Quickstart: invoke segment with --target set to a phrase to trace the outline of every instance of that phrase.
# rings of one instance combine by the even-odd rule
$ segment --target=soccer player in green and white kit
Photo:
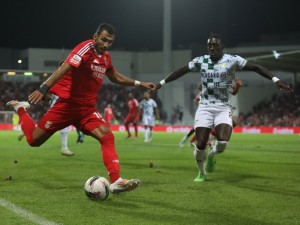
[[[206,166],[205,168],[206,154],[205,149],[211,130],[215,127],[216,133],[216,141],[210,148],[208,154],[207,171],[211,173],[214,169],[215,159],[215,155],[223,152],[228,144],[232,131],[232,113],[231,96],[236,70],[242,70],[253,71],[274,82],[279,90],[284,90],[291,94],[293,93],[293,89],[284,82],[275,77],[268,69],[258,64],[248,61],[240,56],[227,54],[223,54],[224,45],[223,40],[218,34],[212,34],[208,39],[207,43],[208,55],[197,57],[191,61],[187,65],[177,69],[170,74],[156,85],[157,90],[165,84],[175,80],[192,71],[200,71],[199,77],[203,85],[202,98],[196,113],[194,127],[196,131],[197,143],[195,147],[194,154],[198,167],[199,173],[194,181],[199,182],[204,181],[206,177]]]

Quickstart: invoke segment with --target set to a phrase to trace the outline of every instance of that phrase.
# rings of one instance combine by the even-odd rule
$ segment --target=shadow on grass
[[[160,224],[164,225],[169,224],[192,224],[231,224],[229,225],[235,224],[252,225],[256,224],[265,225],[274,225],[274,223],[265,222],[254,218],[249,214],[245,215],[237,214],[231,211],[226,212],[218,209],[217,207],[210,209],[200,207],[203,202],[199,201],[199,209],[187,207],[180,207],[180,206],[162,201],[151,200],[146,198],[138,198],[140,197],[129,198],[123,195],[119,195],[117,201],[113,198],[106,200],[108,201],[94,202],[97,204],[101,205],[101,210],[109,213],[113,210],[116,214],[120,214],[133,219],[131,225],[136,224]]]
[[[229,185],[235,186],[237,187],[259,192],[270,193],[274,194],[274,193],[282,195],[291,197],[300,196],[300,188],[299,190],[295,190],[286,188],[282,188],[279,186],[271,186],[266,182],[273,180],[272,184],[273,182],[274,184],[274,179],[279,181],[275,182],[281,183],[283,178],[279,177],[277,178],[257,175],[245,174],[239,174],[241,175],[234,174],[234,176],[227,175],[222,181],[216,181],[215,179],[215,182],[222,183],[226,183]],[[249,181],[251,181],[252,179],[253,183]],[[283,186],[286,187],[288,186]]]

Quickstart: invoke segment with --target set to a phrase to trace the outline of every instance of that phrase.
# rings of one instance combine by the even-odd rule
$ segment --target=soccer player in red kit
[[[30,106],[28,102],[12,100],[6,104],[13,108],[19,116],[21,127],[26,137],[28,144],[35,147],[40,146],[52,136],[55,132],[64,128],[72,124],[80,130],[98,140],[101,145],[102,158],[108,172],[111,184],[109,189],[113,193],[117,193],[125,191],[131,191],[139,186],[141,180],[135,179],[128,180],[120,177],[120,169],[118,156],[115,149],[114,135],[109,128],[106,121],[101,116],[96,107],[96,103],[97,93],[100,89],[104,78],[106,77],[114,83],[125,86],[138,86],[152,90],[155,88],[155,84],[148,82],[141,82],[127,77],[119,72],[113,67],[110,55],[107,51],[113,43],[115,38],[115,28],[109,24],[101,24],[91,40],[84,41],[76,46],[65,61],[39,88],[29,95],[28,99],[31,104],[38,104],[44,99],[48,91],[59,96],[59,98],[52,108],[44,115],[36,127],[34,122],[26,111]]]
[[[108,125],[110,125],[113,119],[115,119],[111,105],[112,104],[108,104],[104,110],[104,117]]]
[[[139,104],[137,100],[135,99],[133,94],[131,93],[129,93],[128,98],[129,96],[128,104],[129,112],[125,119],[125,127],[128,134],[129,135],[125,138],[130,138],[131,136],[131,134],[129,128],[129,124],[132,123],[134,127],[135,133],[135,137],[137,140],[138,134],[138,129],[139,111]]]

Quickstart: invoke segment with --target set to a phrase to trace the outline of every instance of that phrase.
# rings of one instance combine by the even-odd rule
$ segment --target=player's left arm
[[[52,87],[67,73],[73,69],[73,68],[74,67],[67,63],[63,63],[45,82],[41,85],[39,89],[30,94],[28,98],[30,103],[36,104],[40,102],[46,97],[48,90]]]
[[[244,69],[242,70],[253,71],[268,79],[274,81],[272,82],[276,83],[278,89],[280,90],[284,89],[286,91],[290,94],[291,94],[295,91],[292,88],[283,81],[273,75],[272,72],[263,66],[259,64],[247,61],[246,65],[242,68]]]
[[[142,82],[135,80],[132,79],[122,74],[115,70],[116,71],[110,71],[105,74],[108,76],[109,80],[113,82],[114,83],[125,86],[137,86],[151,90],[155,90],[155,84],[151,82]]]
[[[241,80],[237,78],[235,81],[233,88],[232,95],[236,95],[238,93],[239,89],[239,88],[243,86],[243,84],[242,80]]]

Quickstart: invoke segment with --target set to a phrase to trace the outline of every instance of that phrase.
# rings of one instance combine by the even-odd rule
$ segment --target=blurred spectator
[[[254,106],[252,112],[246,115],[240,112],[239,119],[240,117],[239,123],[243,126],[292,126],[292,127],[296,126],[300,126],[300,84],[297,84],[294,89],[294,94],[292,97],[288,95],[284,94],[279,96],[275,94],[270,101],[263,101]]]
[[[143,94],[143,90],[137,88],[133,88],[133,89],[117,85],[109,84],[103,84],[101,90],[98,94],[97,101],[97,108],[104,116],[104,110],[107,104],[111,104],[114,111],[114,115],[119,122],[123,123],[124,117],[128,114],[127,99],[128,93],[131,92],[136,96],[139,102],[142,98]],[[38,83],[28,83],[24,84],[20,83],[4,82],[0,82],[0,111],[6,111],[6,103],[12,99],[17,99],[21,101],[27,101],[28,95],[38,88],[40,84]],[[31,105],[30,109],[28,110],[36,124],[44,114],[49,109],[49,103],[45,102],[44,104],[40,105]],[[153,93],[152,97],[157,103],[159,109],[162,113],[161,117],[162,121],[165,121],[163,110],[161,110],[162,104],[156,93]]]

